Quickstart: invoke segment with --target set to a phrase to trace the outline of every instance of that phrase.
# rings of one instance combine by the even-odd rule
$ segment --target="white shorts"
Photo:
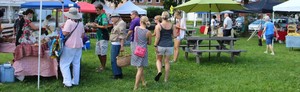
[[[95,53],[98,55],[107,55],[108,45],[108,41],[106,40],[101,40],[96,42]]]
[[[158,46],[157,49],[158,49],[158,53],[156,54],[161,55],[169,55],[167,56],[173,55],[174,47],[162,47]]]

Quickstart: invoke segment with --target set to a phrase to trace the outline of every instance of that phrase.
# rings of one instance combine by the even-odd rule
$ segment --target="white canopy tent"
[[[133,3],[129,0],[130,1],[128,1],[121,6],[115,9],[114,12],[114,13],[125,14],[129,14],[134,10],[135,10],[139,13],[137,14],[147,14],[147,11],[139,7]]]
[[[283,3],[279,4],[275,6],[273,6],[273,12],[272,17],[274,21],[274,12],[300,12],[300,0],[290,0],[288,1],[287,1]]]
[[[290,0],[288,1],[287,1],[278,5],[274,6],[273,7],[273,11],[276,11],[274,12],[279,11],[294,12],[299,12],[300,10],[299,11],[300,7],[300,0]]]

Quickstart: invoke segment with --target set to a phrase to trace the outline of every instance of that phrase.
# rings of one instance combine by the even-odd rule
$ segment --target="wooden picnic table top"
[[[211,38],[207,37],[203,37],[193,36],[189,36],[191,37],[186,37],[186,40],[238,40],[238,38],[228,37],[209,37]]]

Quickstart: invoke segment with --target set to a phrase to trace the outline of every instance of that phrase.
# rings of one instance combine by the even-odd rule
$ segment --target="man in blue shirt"
[[[271,53],[271,55],[275,55],[272,44],[272,42],[274,35],[274,30],[276,34],[276,37],[280,37],[278,35],[277,29],[276,31],[276,28],[272,22],[270,22],[270,20],[269,16],[267,16],[264,18],[266,22],[264,25],[263,35],[265,35],[266,41],[266,51],[263,53],[268,53],[268,49],[270,49]]]

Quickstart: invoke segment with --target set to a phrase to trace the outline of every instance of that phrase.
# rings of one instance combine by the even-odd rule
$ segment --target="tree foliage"
[[[164,0],[163,3],[164,9],[169,10],[171,5],[173,5],[173,7],[177,6],[177,3],[172,0]]]
[[[148,7],[147,9],[146,7],[147,13],[147,17],[151,19],[155,17],[157,15],[161,15],[164,10],[165,9],[154,7]]]

